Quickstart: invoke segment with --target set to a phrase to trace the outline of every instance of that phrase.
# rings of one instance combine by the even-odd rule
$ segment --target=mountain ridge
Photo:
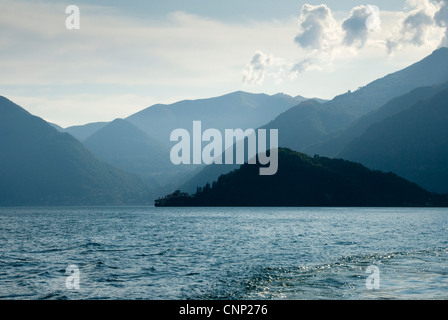
[[[337,157],[351,141],[357,138],[361,135],[371,126],[404,110],[411,108],[418,101],[429,99],[437,93],[447,88],[448,88],[448,82],[439,85],[427,87],[419,87],[404,95],[395,98],[391,100],[379,109],[368,114],[356,120],[350,125],[339,133],[323,142],[313,145],[303,149],[303,152],[310,155],[317,154],[324,156]]]
[[[4,97],[0,97],[0,146],[2,150],[0,157],[0,204],[9,206],[16,205],[108,205],[141,204],[148,203],[152,197],[151,188],[135,176],[121,171],[97,159],[76,139],[67,133],[62,133],[42,119],[33,115],[11,101]]]
[[[125,119],[133,124],[161,143],[169,144],[171,131],[178,128],[184,128],[188,130],[191,126],[193,121],[197,120],[202,121],[204,128],[215,128],[219,130],[223,130],[229,128],[240,128],[244,129],[258,127],[262,125],[282,112],[292,107],[300,102],[302,98],[296,98],[283,94],[270,95],[264,94],[255,94],[242,91],[237,91],[231,93],[216,97],[206,99],[184,100],[171,104],[157,104],[144,109],[126,118]]]
[[[292,107],[264,126],[268,128],[279,128],[280,146],[303,152],[308,148],[314,145],[320,144],[336,136],[358,119],[380,108],[394,98],[404,95],[417,88],[425,86],[434,86],[448,81],[448,48],[440,48],[430,55],[408,67],[375,80],[354,92],[343,94],[324,104],[316,104],[308,108]],[[281,133],[283,131],[293,131],[291,135]]]
[[[416,102],[413,106],[369,127],[361,136],[354,140],[338,155],[342,158],[362,163],[370,168],[395,172],[406,178],[419,184],[431,191],[440,192],[448,192],[448,131],[447,127],[448,119],[448,87],[428,99]]]

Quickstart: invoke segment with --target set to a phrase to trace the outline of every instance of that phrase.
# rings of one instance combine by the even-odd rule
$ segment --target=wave
[[[390,299],[421,299],[448,298],[448,247],[436,247],[426,250],[404,251],[345,256],[330,263],[304,266],[274,267],[252,267],[250,273],[243,277],[229,274],[227,278],[219,278],[219,283],[212,286],[208,292],[190,297],[194,299],[270,300],[275,299]],[[366,281],[370,274],[365,271],[372,265],[378,267],[380,274],[380,288],[376,290],[369,290],[366,286]]]

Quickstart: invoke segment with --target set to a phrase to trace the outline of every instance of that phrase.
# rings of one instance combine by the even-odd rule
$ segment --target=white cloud
[[[371,34],[376,30],[380,28],[380,19],[377,7],[371,6],[358,6],[353,8],[346,19],[336,19],[328,6],[323,4],[319,5],[304,4],[302,7],[298,20],[298,30],[293,42],[300,48],[297,52],[301,57],[300,59],[290,59],[281,65],[277,65],[279,72],[272,74],[281,75],[291,78],[296,78],[298,74],[306,72],[310,70],[321,70],[331,65],[335,59],[344,59],[356,55],[366,44]],[[257,77],[256,83],[261,84],[266,77],[266,72],[263,76]]]
[[[306,4],[302,7],[298,21],[299,28],[293,42],[302,49],[303,58],[298,61],[294,58],[286,58],[265,54],[261,51],[256,52],[251,61],[243,72],[243,82],[247,85],[261,85],[266,78],[273,79],[276,83],[280,83],[284,78],[295,79],[297,75],[311,69],[318,69],[320,64],[325,64],[332,60],[337,47],[341,41],[341,36],[342,32],[341,27],[334,18],[330,9],[325,5],[312,5]]]
[[[365,44],[368,38],[369,31],[367,22],[372,14],[372,10],[369,10],[369,7],[365,6],[359,6],[352,9],[349,18],[343,21],[342,28],[345,33],[343,43],[348,46],[356,45],[357,47],[362,48]]]
[[[334,18],[330,9],[324,4],[315,6],[313,5],[305,4],[302,8],[298,21],[299,25],[299,30],[294,40],[299,46],[306,49],[327,51],[332,49],[339,40],[340,27]]]
[[[367,7],[355,7],[350,13],[349,17],[342,21],[335,19],[331,10],[327,5],[314,5],[305,4],[302,8],[298,21],[299,25],[299,30],[294,40],[300,48],[305,50],[301,59],[295,62],[290,70],[293,76],[311,70],[319,70],[326,66],[331,65],[334,60],[340,57],[348,57],[356,54],[357,50],[363,47],[366,42],[368,37],[366,21],[369,16],[365,11]]]
[[[243,83],[248,86],[259,85],[264,82],[266,78],[273,80],[275,84],[280,84],[285,77],[291,76],[291,71],[290,71],[292,67],[291,63],[282,58],[275,57],[274,55],[270,54],[269,55],[261,51],[256,51],[250,62],[243,71]]]
[[[440,8],[436,2],[428,0],[407,0],[406,5],[407,11],[397,27],[393,36],[386,41],[386,46],[389,53],[398,50],[407,45],[419,46],[429,46],[433,47],[435,43],[440,41],[441,29],[437,27],[434,18],[437,15]]]
[[[298,75],[296,74],[304,72],[314,65],[312,59],[308,58],[294,64],[291,70],[294,73],[292,74]]]
[[[243,82],[249,85],[256,84],[260,84],[264,79],[267,67],[271,64],[272,58],[260,51],[257,51],[253,57],[251,61],[247,67],[243,72]]]
[[[441,42],[440,46],[443,46],[448,47],[448,0],[442,0],[438,1],[440,7],[438,11],[435,15],[434,18],[438,26],[444,29],[444,36]]]
[[[448,0],[407,0],[403,12],[381,12],[379,7],[370,5],[353,7],[348,15],[340,12],[335,16],[331,9],[326,5],[303,5],[298,20],[298,31],[293,41],[299,48],[296,55],[301,58],[290,59],[281,66],[282,72],[276,73],[295,78],[298,74],[313,70],[327,70],[336,61],[347,61],[357,56],[361,51],[386,57],[385,52],[389,53],[400,50],[409,45],[420,48],[425,47],[432,51],[439,45],[448,46]],[[256,83],[261,84],[268,74],[264,72],[263,76],[257,77]],[[383,24],[383,15],[386,20]]]

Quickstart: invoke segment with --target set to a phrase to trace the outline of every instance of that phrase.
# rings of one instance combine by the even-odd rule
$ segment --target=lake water
[[[340,299],[448,299],[448,209],[342,208],[156,208],[152,207],[108,208],[0,208],[0,299]],[[66,273],[68,265],[76,265],[79,271],[79,290],[66,289],[66,281],[70,274]],[[378,289],[368,289],[365,282],[371,274],[365,272],[369,266],[376,266],[380,273],[374,276]]]

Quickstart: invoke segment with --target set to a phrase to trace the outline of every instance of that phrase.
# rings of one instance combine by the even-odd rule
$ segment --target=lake
[[[144,207],[40,207],[36,208],[0,208],[0,299],[260,299],[448,299],[448,209],[426,208],[166,208]],[[367,270],[378,270],[375,274]]]

